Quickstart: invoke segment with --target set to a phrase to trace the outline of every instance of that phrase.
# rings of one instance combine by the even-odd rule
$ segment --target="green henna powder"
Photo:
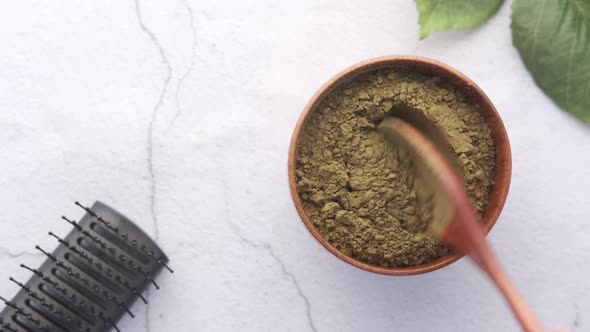
[[[400,155],[394,146],[376,131],[376,126],[398,106],[405,106],[424,113],[445,135],[461,166],[467,192],[479,214],[484,215],[494,178],[495,164],[495,150],[490,130],[478,110],[478,105],[472,103],[449,84],[439,78],[399,70],[383,69],[364,74],[330,92],[312,113],[304,125],[298,143],[296,170],[298,189],[306,213],[324,238],[342,252],[360,261],[386,267],[413,266],[430,262],[448,253],[448,248],[433,234],[409,231],[403,225],[420,223],[421,214],[414,191],[407,185],[413,173],[412,164]]]

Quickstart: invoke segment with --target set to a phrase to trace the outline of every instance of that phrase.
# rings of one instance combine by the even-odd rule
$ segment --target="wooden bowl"
[[[364,73],[375,70],[389,68],[402,68],[412,70],[422,74],[438,76],[447,81],[454,86],[474,102],[480,105],[480,111],[486,123],[489,127],[495,144],[496,163],[495,174],[495,183],[491,191],[487,209],[483,219],[486,233],[490,231],[498,218],[505,202],[509,188],[511,176],[511,150],[507,134],[502,121],[493,104],[485,94],[473,81],[457,70],[441,62],[428,58],[416,56],[393,55],[370,59],[347,68],[332,78],[316,92],[306,106],[295,128],[290,145],[288,167],[289,182],[291,194],[298,212],[304,224],[314,237],[330,252],[347,263],[367,271],[389,275],[415,275],[433,271],[446,266],[458,260],[461,256],[450,254],[429,263],[410,267],[385,267],[369,264],[353,258],[343,253],[330,244],[318,231],[304,210],[298,190],[295,172],[299,137],[304,126],[310,115],[327,95],[342,83],[347,82]]]

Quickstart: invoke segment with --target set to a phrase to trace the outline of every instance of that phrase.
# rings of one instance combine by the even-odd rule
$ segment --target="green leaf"
[[[513,3],[512,26],[512,35],[514,44],[538,86],[562,108],[586,122],[590,122],[590,1],[586,0],[517,0]]]
[[[417,0],[417,8],[419,13],[420,33],[420,39],[425,39],[431,32],[446,30],[457,30],[471,28],[481,25],[497,12],[504,0]]]

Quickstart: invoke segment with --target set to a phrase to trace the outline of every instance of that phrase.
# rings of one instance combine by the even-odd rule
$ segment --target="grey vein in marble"
[[[148,139],[147,143],[148,159],[148,170],[151,178],[150,199],[150,208],[152,216],[154,228],[154,237],[157,242],[159,236],[159,232],[157,218],[155,211],[156,188],[155,187],[155,174],[153,164],[153,138],[154,124],[158,110],[160,109],[164,101],[172,75],[172,68],[165,51],[154,32],[145,25],[142,15],[139,0],[135,0],[136,15],[141,29],[150,39],[156,47],[166,68],[166,76],[163,81],[162,89],[156,104],[155,105],[152,110],[151,118],[148,125]]]
[[[195,65],[195,60],[197,45],[197,40],[195,20],[193,11],[187,0],[182,0],[187,12],[190,22],[191,36],[192,40],[191,47],[190,63],[187,69],[177,81],[176,91],[175,95],[176,111],[170,123],[170,127],[174,124],[177,119],[182,113],[182,109],[180,101],[180,94],[185,81],[189,77],[193,70]]]
[[[30,252],[26,251],[17,253],[12,252],[9,248],[4,247],[0,247],[0,255],[3,256],[7,256],[11,258],[19,258],[25,256],[35,257],[38,256],[42,256],[43,254],[36,252]]]
[[[154,238],[156,242],[159,237],[159,232],[158,221],[155,209],[156,201],[156,181],[153,160],[153,147],[154,125],[157,113],[164,101],[169,84],[172,78],[172,68],[165,51],[162,45],[159,41],[155,33],[144,23],[140,6],[139,0],[135,0],[135,6],[137,19],[141,29],[150,39],[157,49],[166,68],[166,75],[163,81],[162,88],[157,101],[152,110],[151,117],[148,125],[147,154],[148,152],[147,165],[150,178],[150,209],[153,222],[154,232]],[[146,316],[145,327],[146,331],[150,332],[149,316],[150,318],[150,307],[148,302],[146,309]],[[151,294],[150,288],[146,293],[146,297],[149,301]]]
[[[232,222],[228,215],[230,206],[227,197],[227,190],[224,185],[225,217],[225,221],[232,231],[240,240],[244,244],[255,249],[264,251],[277,262],[281,270],[282,275],[292,282],[299,296],[304,303],[306,310],[306,315],[309,327],[312,332],[319,332],[313,320],[311,309],[312,309],[310,300],[303,291],[294,273],[288,270],[284,262],[274,251],[273,247],[268,242],[260,242],[258,243],[246,237],[242,232],[239,226]]]

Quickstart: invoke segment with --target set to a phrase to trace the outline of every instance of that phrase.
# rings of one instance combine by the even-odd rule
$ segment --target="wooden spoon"
[[[437,146],[444,146],[444,142],[433,143],[430,139],[436,139],[438,134],[431,132],[421,118],[410,118],[407,123],[405,115],[403,120],[398,118],[385,118],[378,128],[396,147],[399,154],[405,153],[405,157],[411,158],[415,172],[411,185],[415,191],[420,211],[419,215],[428,217],[428,230],[436,234],[459,254],[468,255],[490,278],[496,285],[505,298],[525,332],[540,332],[544,329],[507,277],[485,237],[485,233],[479,217],[475,211],[465,191],[463,183],[449,160],[448,161]],[[423,133],[415,127],[425,130],[427,134]],[[414,127],[409,122],[418,123]]]

